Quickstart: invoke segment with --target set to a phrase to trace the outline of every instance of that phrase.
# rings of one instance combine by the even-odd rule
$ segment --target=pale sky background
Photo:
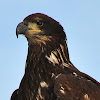
[[[19,36],[19,39],[16,38],[16,27],[24,18],[30,14],[40,12],[48,15],[60,22],[61,24],[64,28],[68,39],[67,43],[68,43],[70,58],[73,64],[81,71],[86,73],[94,78],[100,82],[100,0],[4,0],[0,1],[0,100],[10,100],[10,97],[13,91],[19,87],[19,85],[24,73],[25,65],[27,54],[27,50],[28,46],[26,38],[23,36]]]

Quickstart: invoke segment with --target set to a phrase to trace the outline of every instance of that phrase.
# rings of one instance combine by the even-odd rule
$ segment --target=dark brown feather
[[[71,62],[69,56],[68,47],[66,43],[66,36],[63,27],[57,21],[46,15],[38,13],[30,15],[29,16],[25,18],[23,22],[17,26],[17,31],[16,29],[17,34],[24,34],[28,41],[28,53],[26,63],[25,73],[21,82],[18,90],[14,92],[11,98],[11,100],[99,100],[100,98],[100,83],[96,81],[96,80],[85,74],[79,71]],[[37,33],[29,33],[30,29],[32,32],[34,31],[33,29],[36,28]],[[39,23],[39,21],[44,23],[42,25],[37,23]],[[31,29],[29,26],[30,22],[31,24]]]

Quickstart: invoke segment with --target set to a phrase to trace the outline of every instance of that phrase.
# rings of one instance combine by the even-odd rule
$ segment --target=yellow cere
[[[28,30],[30,34],[32,33],[33,35],[33,32],[41,32],[41,31],[36,23],[30,23],[28,24],[28,28],[32,29],[30,30]]]
[[[28,28],[30,28],[34,30],[39,30],[39,28],[37,24],[35,23],[29,23],[28,26]]]

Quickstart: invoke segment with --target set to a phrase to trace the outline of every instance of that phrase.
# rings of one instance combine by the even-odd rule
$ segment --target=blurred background
[[[11,95],[14,90],[18,88],[21,80],[24,74],[26,58],[27,56],[27,52],[28,46],[26,38],[23,36],[19,36],[18,40],[16,37],[16,27],[24,18],[30,14],[39,12],[40,13],[44,13],[60,22],[62,26],[63,26],[67,36],[67,41],[69,50],[70,58],[73,64],[81,71],[91,76],[100,82],[100,0],[47,0],[4,0],[0,1],[0,100],[10,100]]]

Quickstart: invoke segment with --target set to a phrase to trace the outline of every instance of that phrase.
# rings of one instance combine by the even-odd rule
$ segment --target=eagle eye
[[[43,22],[41,21],[37,21],[37,25],[43,26]]]

